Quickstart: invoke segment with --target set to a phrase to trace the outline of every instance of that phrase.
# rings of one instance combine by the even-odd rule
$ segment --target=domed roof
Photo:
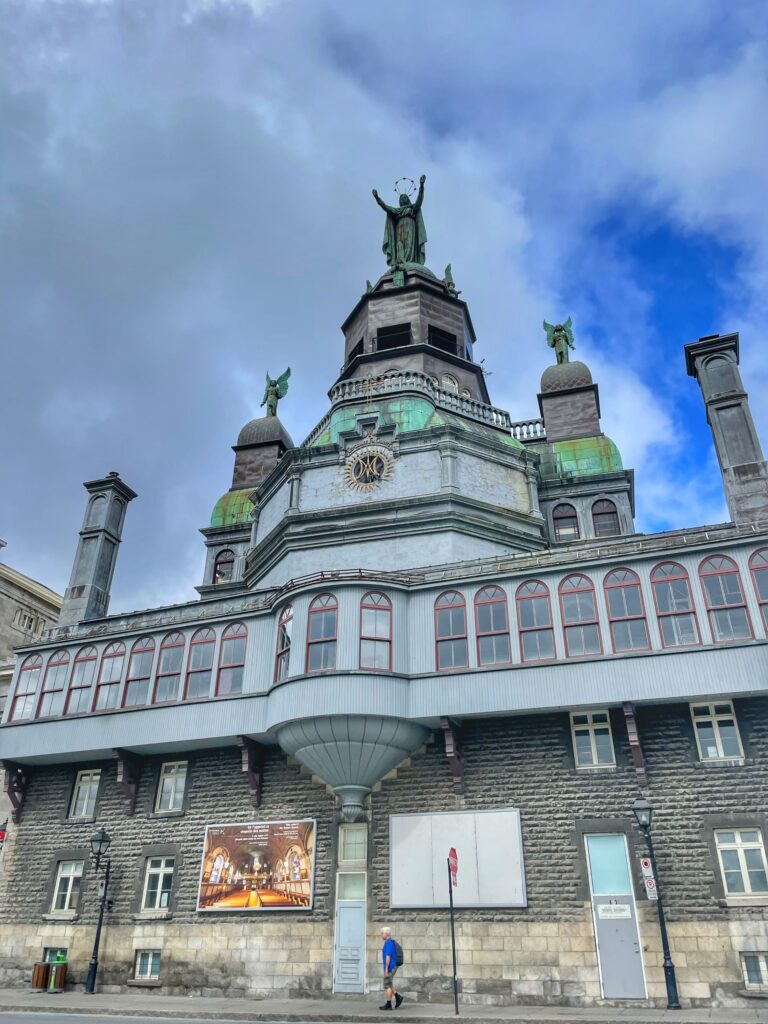
[[[542,393],[548,393],[568,390],[591,385],[593,382],[591,373],[587,365],[577,360],[572,362],[551,365],[547,367],[542,375],[540,389]]]
[[[287,449],[295,447],[293,442],[278,416],[266,416],[254,419],[245,425],[240,432],[237,441],[237,447],[251,445],[280,443]]]

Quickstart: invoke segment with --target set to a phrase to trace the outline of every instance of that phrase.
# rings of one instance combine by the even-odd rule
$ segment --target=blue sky
[[[439,272],[450,261],[478,332],[477,357],[486,359],[492,400],[519,418],[535,415],[539,377],[550,357],[540,322],[573,316],[577,349],[600,385],[604,427],[636,474],[638,528],[647,531],[722,521],[727,513],[699,390],[685,374],[682,345],[702,335],[739,329],[744,376],[758,427],[768,440],[766,328],[768,321],[768,8],[763,2],[562,0],[402,3],[282,0],[0,0],[0,302],[4,363],[0,524],[5,561],[62,591],[66,584],[85,502],[81,482],[116,468],[141,497],[131,506],[113,594],[113,611],[192,597],[204,564],[200,528],[231,480],[232,445],[242,424],[259,411],[265,373],[294,369],[281,417],[298,444],[322,415],[342,354],[341,324],[366,284],[382,273],[381,217],[369,189],[388,195],[396,177],[426,175],[427,264]]]

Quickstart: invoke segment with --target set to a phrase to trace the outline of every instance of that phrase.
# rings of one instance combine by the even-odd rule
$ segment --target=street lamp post
[[[634,802],[632,809],[646,841],[648,853],[656,885],[657,900],[656,900],[662,944],[663,958],[663,964],[668,1002],[668,1009],[681,1009],[677,987],[675,968],[671,956],[655,855],[651,834],[652,806],[644,797],[638,797]]]
[[[104,877],[101,887],[99,905],[99,914],[93,950],[89,965],[85,989],[86,994],[94,994],[98,967],[99,948],[105,910],[108,906],[108,888],[110,876],[110,860],[106,855],[112,840],[103,828],[90,838],[91,852],[95,862],[95,871],[97,875],[103,858],[105,862]]]

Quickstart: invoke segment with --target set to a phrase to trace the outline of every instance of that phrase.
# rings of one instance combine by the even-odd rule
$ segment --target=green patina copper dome
[[[251,520],[251,514],[253,510],[253,505],[249,499],[254,489],[250,487],[244,489],[227,491],[217,502],[212,513],[210,525],[214,527],[249,524]]]
[[[568,479],[623,471],[622,459],[618,449],[613,441],[604,435],[560,441],[531,447],[541,456],[541,474],[544,479]]]

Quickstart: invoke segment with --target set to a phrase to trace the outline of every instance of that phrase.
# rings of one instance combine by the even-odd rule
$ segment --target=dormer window
[[[235,557],[234,552],[228,549],[219,553],[216,557],[214,568],[213,583],[217,584],[229,582],[233,579]]]
[[[580,536],[577,512],[573,505],[566,503],[562,503],[555,507],[552,514],[553,519],[554,537],[556,541],[570,541],[579,539]]]
[[[406,323],[385,327],[380,327],[377,332],[376,341],[376,351],[378,352],[410,345],[411,343],[411,327],[410,323]]]
[[[619,535],[621,531],[617,509],[614,503],[607,499],[602,499],[595,502],[592,507],[592,514],[594,533],[596,537],[614,536]]]

